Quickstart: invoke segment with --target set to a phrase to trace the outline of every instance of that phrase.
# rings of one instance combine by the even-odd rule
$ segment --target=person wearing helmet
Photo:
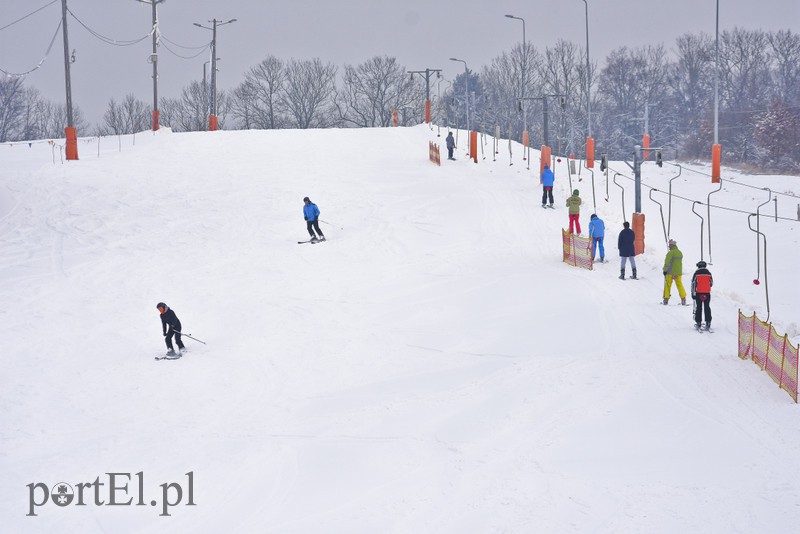
[[[581,200],[579,196],[579,190],[575,189],[572,195],[567,199],[566,204],[568,208],[569,218],[569,233],[572,234],[575,227],[579,236],[581,235],[581,229],[579,220]]]
[[[705,329],[711,332],[711,321],[712,319],[710,306],[711,294],[711,288],[713,285],[713,277],[708,269],[705,261],[701,260],[696,265],[697,269],[693,276],[691,286],[691,294],[694,301],[694,312],[695,328],[699,330],[703,327],[702,319],[705,314]]]
[[[320,211],[316,205],[310,201],[309,197],[305,197],[303,200],[304,204],[303,211],[305,219],[307,223],[307,229],[312,242],[318,241],[325,241],[325,237],[320,229],[318,220],[320,213]],[[314,230],[319,234],[319,238],[315,235]]]
[[[669,250],[665,258],[663,269],[663,273],[665,280],[662,304],[668,305],[671,289],[673,279],[674,280],[678,290],[682,305],[687,305],[686,300],[686,292],[682,282],[682,262],[683,254],[678,248],[675,240],[670,239],[668,243]]]
[[[166,356],[174,356],[176,355],[172,342],[173,335],[178,348],[181,353],[185,352],[185,347],[181,339],[181,324],[174,311],[168,307],[164,302],[158,302],[157,307],[160,313],[162,325],[162,332],[165,337],[165,342],[168,349]]]
[[[592,214],[590,218],[589,227],[589,236],[592,241],[592,249],[593,261],[596,261],[596,253],[599,244],[600,256],[600,261],[601,263],[605,262],[604,255],[605,257],[604,240],[604,236],[605,226],[604,221],[595,214]]]
[[[553,172],[549,167],[549,165],[544,165],[544,169],[541,175],[540,180],[543,188],[542,201],[542,206],[543,208],[547,207],[549,199],[549,207],[553,208],[554,201],[553,194],[553,188],[555,177]]]

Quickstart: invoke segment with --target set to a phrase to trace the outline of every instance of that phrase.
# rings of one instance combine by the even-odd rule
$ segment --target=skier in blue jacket
[[[604,234],[605,228],[604,221],[595,214],[592,213],[589,224],[589,235],[592,240],[593,261],[595,261],[597,248],[599,244],[600,256],[600,262],[605,262],[604,258],[605,254],[603,240],[604,242]]]
[[[543,187],[542,204],[543,208],[547,206],[548,197],[549,199],[549,207],[553,209],[554,200],[552,191],[555,179],[554,174],[547,164],[545,165],[541,177],[541,182]]]
[[[304,204],[303,210],[304,216],[307,223],[307,229],[312,241],[325,241],[325,237],[320,229],[318,220],[320,213],[320,211],[316,205],[310,201],[309,197],[303,198]],[[319,235],[319,240],[315,234],[314,229]]]

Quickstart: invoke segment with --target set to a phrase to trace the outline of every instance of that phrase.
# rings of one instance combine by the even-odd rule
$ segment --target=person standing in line
[[[595,214],[592,214],[590,218],[589,229],[589,236],[592,240],[592,245],[593,261],[595,261],[598,245],[600,252],[600,263],[605,262],[604,258],[605,254],[603,240],[604,242],[604,234],[605,228],[604,221]]]
[[[448,152],[448,160],[456,160],[453,156],[453,152],[456,147],[455,140],[451,130],[446,137],[446,145]]]
[[[623,230],[619,232],[618,243],[618,247],[621,261],[620,265],[621,269],[620,279],[625,280],[625,272],[627,260],[630,259],[632,270],[632,274],[631,279],[637,279],[637,270],[635,262],[635,232],[630,227],[630,223],[626,221],[623,224]]]
[[[165,342],[168,349],[166,355],[171,357],[176,355],[172,342],[173,335],[178,348],[181,353],[185,352],[185,347],[181,339],[181,324],[174,311],[168,307],[164,302],[158,302],[157,307],[160,313],[162,325],[162,332],[165,338]]]
[[[713,285],[713,277],[708,269],[705,261],[701,260],[696,265],[697,269],[693,276],[691,286],[691,294],[694,301],[694,312],[695,328],[700,331],[703,327],[702,319],[705,314],[705,330],[711,332],[711,322],[712,318],[710,305],[711,297],[711,289]]]
[[[579,190],[575,189],[572,195],[567,199],[566,204],[568,208],[569,218],[569,233],[572,234],[574,229],[576,229],[579,236],[581,235],[581,229],[579,220],[581,200],[579,196]]]
[[[303,210],[305,219],[307,223],[307,229],[312,241],[325,241],[325,237],[320,229],[318,220],[320,213],[320,211],[316,205],[310,201],[309,197],[305,197],[303,200],[304,204]],[[314,230],[319,234],[319,238],[315,235]]]
[[[549,207],[553,209],[554,200],[552,191],[555,179],[554,174],[547,164],[545,165],[541,176],[541,180],[543,189],[542,202],[542,207],[545,208],[549,198]]]
[[[672,282],[674,279],[681,299],[681,305],[687,305],[686,300],[686,292],[682,282],[682,262],[683,254],[678,248],[675,240],[670,239],[668,243],[669,250],[665,258],[663,269],[663,273],[665,280],[663,295],[663,304],[668,305],[670,297]]]

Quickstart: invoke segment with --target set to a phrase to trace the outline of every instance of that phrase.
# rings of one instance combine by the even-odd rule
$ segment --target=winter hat
[[[579,191],[580,190],[576,189],[573,191],[573,195],[577,196],[579,195]]]
[[[594,219],[598,217],[597,216],[596,214],[592,214],[590,217],[590,219]]]
[[[628,228],[630,227],[630,223],[626,221],[623,223],[623,227],[627,229]]]
[[[676,241],[672,239],[670,239],[668,243],[669,246],[676,246]]]
[[[162,302],[159,302],[156,307],[160,310],[162,309],[165,311],[167,308],[166,304]]]
[[[705,261],[701,260],[695,265],[699,268],[703,268],[707,267],[707,263]]]
[[[309,197],[305,196],[307,197],[304,197],[303,202],[310,202],[310,201]]]

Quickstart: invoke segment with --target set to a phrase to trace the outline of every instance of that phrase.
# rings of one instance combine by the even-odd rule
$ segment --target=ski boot
[[[633,268],[632,270],[632,274],[631,279],[637,279],[637,272],[636,268]]]
[[[315,236],[314,236],[310,238],[310,243],[315,243],[319,241],[319,239]]]
[[[326,241],[326,239],[324,235],[321,235],[319,239],[319,241]]]
[[[621,269],[621,273],[618,279],[625,280],[625,270],[623,269]]]
[[[175,349],[169,348],[165,355],[167,357],[172,357],[176,356],[176,352],[173,350]]]
[[[662,302],[662,304],[666,306],[667,304],[668,306],[669,300],[668,298],[664,298]]]

